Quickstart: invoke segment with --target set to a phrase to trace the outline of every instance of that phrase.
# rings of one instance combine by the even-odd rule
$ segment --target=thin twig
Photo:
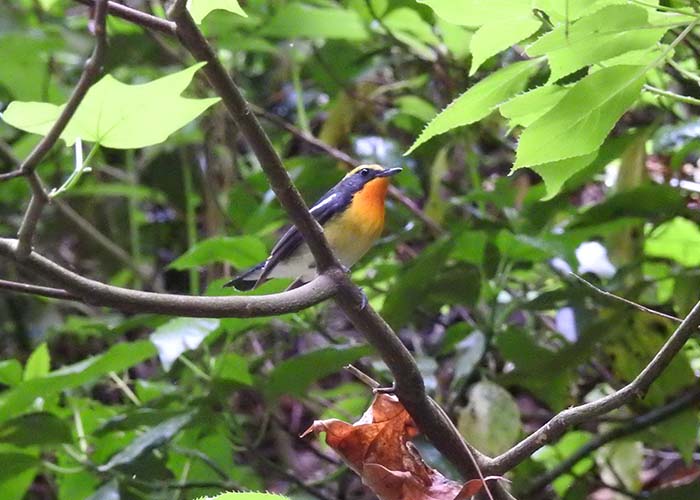
[[[17,254],[20,259],[24,259],[31,252],[32,242],[41,213],[48,200],[45,192],[38,177],[35,173],[35,169],[45,156],[57,142],[85,96],[99,74],[107,43],[105,26],[107,11],[107,0],[97,0],[95,4],[94,17],[94,26],[95,44],[92,54],[86,62],[83,71],[77,84],[59,116],[49,131],[41,140],[22,163],[20,170],[29,179],[33,194],[18,233],[19,244],[17,246]]]
[[[19,293],[71,301],[80,301],[79,297],[68,292],[62,289],[55,288],[36,285],[0,279],[0,290],[4,290]]]
[[[669,98],[676,101],[695,106],[700,106],[700,99],[675,93],[670,91],[665,90],[646,84],[643,86],[643,90],[660,96]]]
[[[645,414],[636,417],[623,424],[596,436],[563,460],[550,470],[534,479],[525,496],[529,498],[560,476],[566,473],[578,462],[596,450],[611,442],[636,433],[670,418],[685,410],[700,404],[700,387],[694,387],[683,395],[663,406],[652,410]]]
[[[113,1],[108,1],[107,4],[109,14],[118,17],[147,29],[173,36],[175,32],[175,25],[174,23],[129,7]],[[74,0],[79,3],[90,6],[95,6],[98,0]]]
[[[381,386],[378,382],[363,372],[353,365],[350,364],[343,367],[348,371],[360,381],[370,388],[375,389]]]
[[[651,314],[679,323],[683,321],[682,319],[650,308],[602,289],[593,284],[578,274],[571,272],[569,274],[578,280],[583,284],[595,291],[597,293],[611,300],[621,302],[647,313]]]

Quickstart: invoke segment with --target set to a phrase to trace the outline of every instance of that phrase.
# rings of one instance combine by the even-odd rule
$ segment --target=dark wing
[[[273,248],[267,260],[265,261],[263,271],[258,279],[258,283],[262,283],[277,264],[293,254],[299,248],[303,241],[303,238],[295,226],[291,226],[280,239]],[[339,192],[335,189],[330,189],[309,211],[322,226],[334,215],[346,207],[352,198]]]

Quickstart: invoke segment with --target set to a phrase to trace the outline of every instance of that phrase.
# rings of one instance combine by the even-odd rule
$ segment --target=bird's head
[[[397,174],[402,171],[402,168],[385,168],[376,164],[361,165],[353,169],[344,177],[340,183],[343,189],[346,189],[353,194],[360,192],[365,190],[375,192],[383,197],[388,187],[390,177]]]

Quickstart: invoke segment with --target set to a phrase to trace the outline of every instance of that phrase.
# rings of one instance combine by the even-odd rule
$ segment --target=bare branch
[[[681,349],[700,324],[700,301],[695,306],[650,362],[634,380],[619,390],[595,401],[567,409],[554,416],[550,421],[517,444],[511,449],[499,456],[488,461],[484,466],[484,470],[489,474],[509,471],[546,444],[555,440],[559,437],[570,427],[576,425],[620,407],[630,402],[637,397],[643,397],[651,385],[659,376]]]
[[[332,296],[336,287],[334,280],[327,276],[321,276],[310,283],[293,290],[271,295],[248,296],[204,297],[137,291],[108,285],[83,277],[64,268],[35,252],[31,252],[27,258],[20,261],[15,254],[17,239],[0,238],[0,255],[17,262],[27,274],[44,278],[62,288],[73,297],[56,297],[74,300],[77,296],[82,302],[92,305],[109,307],[126,312],[163,314],[190,317],[200,317],[217,318],[271,316],[300,311],[325,300]]]
[[[71,301],[80,301],[80,298],[61,289],[47,287],[24,283],[5,280],[0,279],[0,290],[5,290],[19,293]]]
[[[686,393],[667,404],[631,419],[626,423],[596,436],[550,470],[534,479],[524,496],[529,498],[561,475],[566,473],[578,462],[596,450],[611,442],[633,434],[670,418],[687,409],[697,406],[700,402],[700,387],[694,387]]]
[[[22,174],[28,177],[33,193],[18,234],[19,242],[17,246],[17,254],[20,259],[26,258],[31,251],[32,242],[36,227],[42,211],[48,200],[45,192],[38,177],[34,172],[37,166],[58,140],[100,72],[102,61],[106,48],[106,33],[105,24],[107,12],[107,0],[97,0],[95,5],[94,24],[95,44],[92,54],[85,64],[82,74],[68,101],[53,126],[22,163],[20,167]]]
[[[682,322],[682,319],[647,307],[635,302],[602,289],[575,273],[571,272],[569,274],[597,293],[610,300],[617,301],[624,303],[642,311],[651,314],[679,323]]]
[[[110,14],[128,21],[147,29],[173,36],[175,33],[175,23],[143,12],[129,7],[113,1],[107,1],[107,7]],[[92,6],[96,5],[97,0],[74,0],[85,5]]]

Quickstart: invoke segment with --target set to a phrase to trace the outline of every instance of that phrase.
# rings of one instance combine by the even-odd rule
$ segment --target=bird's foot
[[[372,389],[373,394],[394,394],[396,390],[396,382],[392,382],[391,386],[387,387],[376,387]]]

